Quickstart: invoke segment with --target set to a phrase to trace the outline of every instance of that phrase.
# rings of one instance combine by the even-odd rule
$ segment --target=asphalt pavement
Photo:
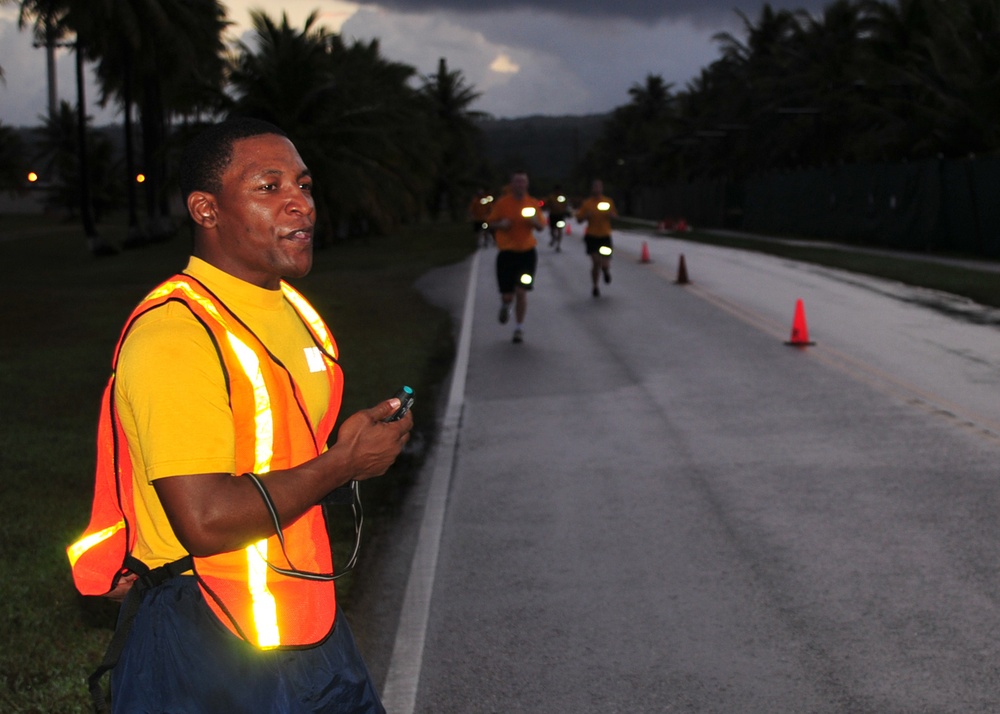
[[[512,325],[498,325],[492,248],[423,280],[425,294],[457,316],[460,350],[437,444],[396,528],[376,535],[351,619],[390,712],[947,712],[1000,711],[1000,609],[997,596],[1000,429],[1000,329],[986,308],[970,320],[905,287],[774,258],[618,233],[611,282],[591,298],[587,260],[575,235],[556,254],[543,242],[522,345],[511,343]],[[787,346],[793,301],[803,297],[816,346]],[[692,283],[679,286],[674,279],[679,255],[685,255]]]

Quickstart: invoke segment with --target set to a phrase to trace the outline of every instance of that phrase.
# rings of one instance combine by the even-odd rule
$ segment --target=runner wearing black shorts
[[[611,236],[594,236],[587,233],[584,237],[585,241],[586,254],[589,256],[600,255],[602,247],[612,250],[612,241]]]
[[[513,311],[515,319],[513,341],[516,345],[523,341],[523,325],[527,310],[527,295],[532,290],[537,263],[537,256],[535,232],[544,229],[544,222],[541,216],[541,202],[527,193],[528,177],[524,171],[512,173],[509,191],[494,202],[489,219],[490,228],[495,231],[495,239],[498,249],[496,272],[501,301],[499,320],[501,324],[507,324]]]
[[[604,283],[611,283],[610,265],[613,249],[611,235],[611,219],[618,216],[613,200],[603,194],[603,183],[599,180],[594,180],[591,187],[591,194],[585,199],[576,213],[576,218],[578,222],[587,224],[584,240],[587,254],[591,259],[591,270],[592,294],[595,298],[600,296],[599,278],[603,273]]]
[[[499,290],[500,294],[513,294],[518,287],[529,291],[533,289],[533,283],[537,265],[537,250],[533,248],[527,251],[500,251],[497,256],[496,267],[496,272]]]

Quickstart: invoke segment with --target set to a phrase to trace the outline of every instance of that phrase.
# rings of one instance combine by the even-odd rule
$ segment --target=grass
[[[35,216],[0,216],[0,260],[7,268],[0,289],[0,403],[5,408],[0,438],[0,474],[4,496],[0,501],[0,601],[4,610],[1,658],[0,711],[65,713],[90,711],[85,680],[101,658],[112,631],[117,607],[97,599],[77,596],[63,549],[86,527],[92,495],[97,409],[119,330],[135,303],[155,284],[184,266],[190,245],[186,236],[103,259],[91,258],[78,225]],[[413,287],[415,279],[432,267],[462,260],[473,248],[465,224],[411,226],[390,237],[356,241],[317,252],[312,274],[296,283],[327,319],[341,349],[346,376],[343,415],[389,397],[403,382],[415,387],[417,428],[429,439],[437,393],[448,370],[453,349],[450,315],[426,303]],[[414,451],[400,460],[387,477],[365,483],[366,524],[390,517],[400,503],[421,457]],[[123,226],[102,226],[102,233],[114,244],[125,236]],[[340,581],[345,607],[350,607],[350,574]]]
[[[765,253],[800,261],[878,277],[958,295],[987,306],[1000,307],[1000,273],[942,264],[920,259],[927,256],[915,253],[913,258],[839,249],[821,244],[809,245],[807,240],[797,240],[793,243],[742,235],[720,234],[709,231],[692,231],[670,237],[682,240]],[[622,221],[622,225],[638,229],[649,229],[648,223]]]

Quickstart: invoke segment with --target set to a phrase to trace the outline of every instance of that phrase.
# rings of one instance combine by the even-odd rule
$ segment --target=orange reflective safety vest
[[[135,515],[132,490],[132,462],[114,404],[115,372],[120,351],[131,326],[139,316],[170,301],[185,304],[210,333],[222,362],[234,417],[237,475],[295,467],[323,452],[340,408],[343,379],[333,338],[319,315],[299,293],[283,282],[280,288],[310,332],[322,354],[330,385],[330,405],[314,434],[299,388],[257,337],[197,280],[181,273],[147,294],[128,320],[115,349],[111,375],[103,397],[98,433],[97,473],[91,521],[81,538],[67,548],[76,587],[85,595],[107,594],[127,570],[126,559],[135,544]],[[329,537],[321,505],[315,505],[293,523],[283,524],[282,539],[275,535],[234,551],[203,558],[193,557],[194,571],[209,607],[234,634],[261,648],[306,647],[321,642],[333,628],[336,608]]]

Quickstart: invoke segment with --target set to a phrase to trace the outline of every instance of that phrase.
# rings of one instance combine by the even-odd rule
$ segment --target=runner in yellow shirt
[[[527,293],[532,289],[537,262],[536,240],[534,232],[545,228],[539,200],[527,194],[529,182],[526,172],[516,172],[511,176],[510,191],[494,201],[489,221],[498,249],[496,272],[502,302],[499,318],[501,324],[507,323],[513,306],[516,320],[513,343],[523,342],[523,325],[527,308]]]
[[[613,200],[603,194],[603,182],[597,178],[592,184],[590,196],[583,201],[576,213],[576,218],[579,223],[587,223],[584,239],[587,253],[591,258],[592,296],[600,297],[599,278],[603,272],[604,283],[611,283],[610,266],[612,252],[611,219],[618,216]]]

